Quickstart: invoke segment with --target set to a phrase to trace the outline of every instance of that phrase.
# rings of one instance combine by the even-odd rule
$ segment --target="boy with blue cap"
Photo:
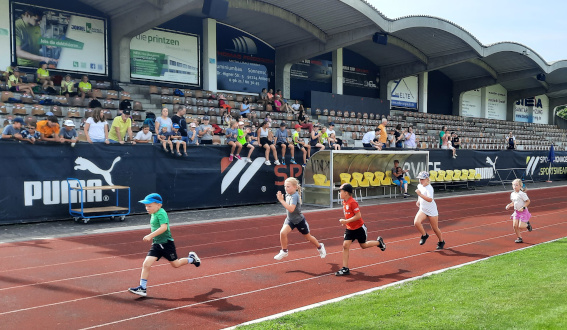
[[[138,202],[145,204],[146,210],[151,216],[150,222],[151,228],[151,233],[143,237],[143,241],[148,242],[152,241],[152,245],[143,263],[140,282],[138,287],[128,289],[129,292],[145,297],[147,294],[147,281],[150,269],[153,263],[163,257],[168,260],[173,267],[176,268],[189,264],[193,264],[198,268],[200,265],[200,259],[195,252],[190,252],[187,258],[178,259],[174,243],[169,226],[169,220],[166,212],[162,207],[163,201],[161,196],[155,192],[146,196],[144,200]]]

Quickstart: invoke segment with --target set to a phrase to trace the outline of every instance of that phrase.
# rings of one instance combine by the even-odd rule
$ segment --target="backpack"
[[[155,130],[155,114],[152,112],[147,112],[146,114],[146,118],[143,123],[143,125],[148,125],[150,129],[150,132],[154,132]]]
[[[183,97],[184,95],[184,93],[179,89],[175,89],[173,93],[174,94],[172,95],[179,96]]]
[[[132,107],[131,102],[129,100],[125,99],[126,100],[121,101],[119,105],[119,109],[122,110],[130,109],[131,111]]]

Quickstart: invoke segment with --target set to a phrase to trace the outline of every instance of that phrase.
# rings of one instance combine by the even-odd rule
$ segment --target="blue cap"
[[[331,126],[335,126],[335,123],[333,122],[331,122],[327,125]]]
[[[152,194],[147,195],[144,200],[140,200],[139,203],[145,204],[156,203],[163,204],[163,202],[162,198],[159,194],[155,193],[150,193]]]
[[[173,128],[175,128],[179,129],[181,127],[177,124],[173,124]]]
[[[47,116],[54,116],[54,113],[50,111],[45,114]]]
[[[17,117],[13,119],[13,123],[16,123],[17,122],[23,125],[25,123],[24,121],[21,117]]]

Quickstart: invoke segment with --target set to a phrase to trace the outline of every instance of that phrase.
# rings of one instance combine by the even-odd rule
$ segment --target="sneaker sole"
[[[379,245],[379,247],[381,251],[385,251],[386,249],[386,244],[384,242],[382,237],[380,235],[377,240],[378,240],[378,242],[382,245]]]
[[[189,257],[193,258],[194,260],[192,264],[193,264],[197,267],[199,267],[201,265],[201,261],[200,259],[195,252],[191,251],[189,254]]]
[[[128,292],[144,297],[148,296],[147,295],[147,293],[132,291],[134,290],[128,290]]]

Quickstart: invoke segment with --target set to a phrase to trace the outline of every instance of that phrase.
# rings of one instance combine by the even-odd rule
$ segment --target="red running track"
[[[171,227],[179,255],[185,255],[192,249],[202,258],[202,267],[186,266],[175,270],[164,260],[153,265],[148,284],[148,298],[142,298],[127,292],[126,288],[138,285],[141,264],[150,246],[140,240],[149,230],[143,230],[1,244],[0,297],[0,329],[74,329],[103,327],[124,329],[163,328],[181,328],[218,329],[413,277],[433,271],[563,237],[567,231],[567,202],[564,197],[565,187],[530,190],[533,232],[523,234],[525,244],[515,244],[509,211],[503,210],[509,199],[509,192],[439,199],[440,225],[447,243],[445,251],[435,251],[436,240],[430,228],[426,226],[431,237],[424,246],[418,245],[419,234],[412,225],[416,209],[414,200],[396,204],[361,207],[371,240],[383,235],[388,249],[383,253],[377,248],[361,250],[355,242],[350,255],[351,276],[335,277],[333,273],[341,267],[343,228],[338,222],[343,210],[329,210],[305,213],[313,234],[327,246],[327,259],[320,259],[316,249],[295,232],[290,233],[290,256],[279,263],[272,258],[279,251],[279,233],[284,217],[277,216]]]

